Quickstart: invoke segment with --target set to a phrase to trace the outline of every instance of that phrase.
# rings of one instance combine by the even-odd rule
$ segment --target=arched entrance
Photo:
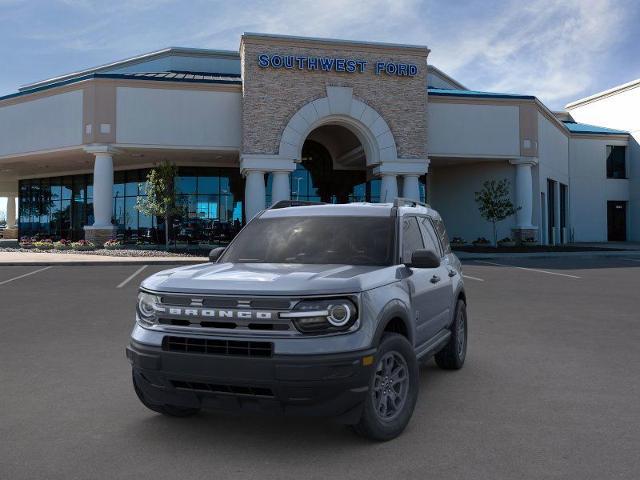
[[[331,203],[345,203],[361,201],[379,201],[379,179],[373,177],[371,168],[367,168],[366,155],[363,145],[355,134],[343,125],[327,124],[316,128],[310,132],[303,144],[300,161],[291,176],[291,198],[296,199],[315,200]]]
[[[327,96],[313,100],[303,106],[290,117],[279,138],[279,145],[276,153],[243,153],[240,159],[241,172],[246,177],[245,200],[245,215],[248,220],[267,206],[281,200],[293,199],[317,201],[321,200],[338,203],[356,201],[389,202],[398,197],[399,192],[409,198],[417,199],[421,197],[419,177],[426,172],[429,160],[416,158],[399,158],[394,136],[384,118],[375,110],[362,101],[354,97],[351,87],[326,86]],[[265,190],[265,173],[268,183]]]

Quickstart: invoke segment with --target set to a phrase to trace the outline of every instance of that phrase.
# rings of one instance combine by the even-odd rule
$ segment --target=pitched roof
[[[629,132],[621,130],[612,129],[598,126],[570,121],[562,121],[571,133],[580,134],[620,135],[627,135]]]
[[[4,100],[28,95],[37,92],[71,84],[87,80],[104,78],[113,79],[147,80],[154,81],[217,84],[232,84],[242,85],[240,75],[228,74],[221,74],[198,72],[186,72],[170,71],[168,72],[148,72],[117,74],[113,73],[94,73],[46,84],[39,87],[29,89],[10,94],[0,97],[0,100]]]
[[[40,81],[35,82],[21,86],[18,90],[21,91],[35,89],[49,84],[72,79],[73,78],[107,71],[128,66],[142,63],[154,59],[175,55],[201,56],[239,59],[239,53],[235,51],[205,49],[178,47],[170,47],[138,55],[125,59],[112,62],[102,65],[77,71]]]
[[[518,94],[502,93],[467,90],[448,89],[432,88],[428,88],[428,94],[438,96],[474,97],[479,98],[502,98],[525,99],[531,100],[536,98],[535,96]]]

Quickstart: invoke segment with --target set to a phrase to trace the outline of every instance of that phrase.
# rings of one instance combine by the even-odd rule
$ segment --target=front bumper
[[[365,366],[362,359],[375,353],[375,349],[341,354],[313,355],[275,355],[265,358],[186,353],[166,351],[159,347],[145,345],[132,340],[125,353],[131,363],[136,382],[149,402],[160,405],[165,404],[194,408],[200,407],[227,410],[239,410],[291,415],[338,417],[346,423],[353,423],[359,418],[361,405],[367,393],[373,362]]]

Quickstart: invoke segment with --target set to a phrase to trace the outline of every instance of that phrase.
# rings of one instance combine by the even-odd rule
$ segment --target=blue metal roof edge
[[[433,88],[428,88],[427,90],[429,95],[440,96],[472,97],[481,98],[493,98],[516,99],[520,99],[535,100],[537,97],[530,95],[514,94],[486,92],[466,90],[443,89]]]
[[[124,79],[139,80],[173,82],[194,83],[217,84],[242,84],[241,80],[234,80],[190,79],[183,79],[156,77],[147,77],[131,74],[97,73],[93,73],[45,85],[31,89],[10,94],[0,97],[0,101],[20,97],[47,90],[96,78]]]
[[[564,124],[569,130],[572,134],[577,134],[614,135],[629,135],[628,131],[614,129],[588,124],[577,122],[567,121],[563,121]],[[580,129],[575,130],[571,128],[571,125],[575,125],[586,128]]]

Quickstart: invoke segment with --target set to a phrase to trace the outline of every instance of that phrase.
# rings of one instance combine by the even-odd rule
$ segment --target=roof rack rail
[[[431,208],[431,206],[427,203],[407,198],[402,197],[398,197],[394,200],[393,205],[394,207],[409,206],[417,207],[418,206],[422,206],[426,208]]]
[[[281,200],[272,205],[269,209],[277,209],[291,207],[322,205],[326,205],[326,202],[302,201],[304,200]]]

